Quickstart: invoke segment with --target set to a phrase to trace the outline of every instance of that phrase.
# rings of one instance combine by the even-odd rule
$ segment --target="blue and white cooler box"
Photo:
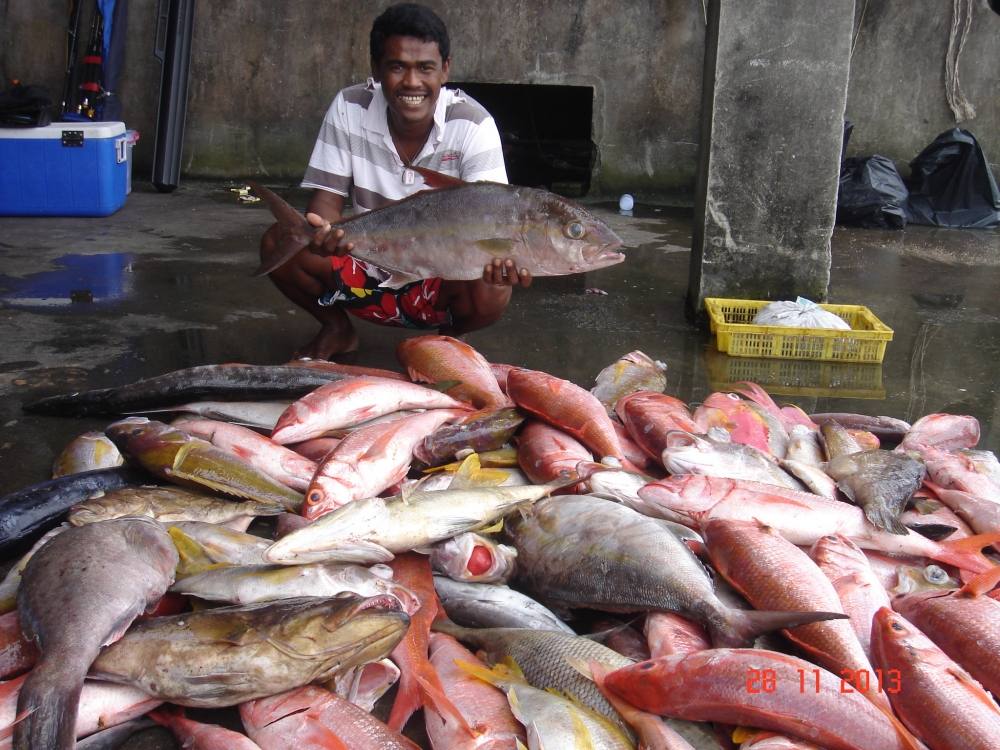
[[[129,138],[123,122],[60,122],[37,128],[0,128],[0,215],[95,216],[108,216],[123,206],[129,187]]]

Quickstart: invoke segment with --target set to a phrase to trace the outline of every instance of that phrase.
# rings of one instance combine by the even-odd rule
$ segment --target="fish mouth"
[[[389,594],[381,594],[369,597],[359,602],[352,611],[352,615],[356,615],[362,612],[375,609],[384,612],[405,612],[402,602],[396,596]]]
[[[589,248],[584,254],[587,263],[603,267],[619,263],[626,259],[626,255],[619,251],[623,244],[621,240],[616,240],[594,247]]]

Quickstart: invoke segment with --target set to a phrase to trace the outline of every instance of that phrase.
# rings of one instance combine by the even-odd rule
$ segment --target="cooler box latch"
[[[128,142],[127,137],[123,137],[115,140],[116,153],[116,163],[120,164],[126,161],[127,157],[127,150]]]
[[[83,147],[84,143],[84,132],[81,130],[63,130],[61,141],[63,147]]]

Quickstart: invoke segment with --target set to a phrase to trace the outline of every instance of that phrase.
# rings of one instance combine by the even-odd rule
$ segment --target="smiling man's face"
[[[442,60],[437,42],[427,42],[415,37],[403,36],[391,36],[386,39],[382,59],[372,63],[374,79],[382,84],[383,93],[388,103],[392,122],[399,128],[429,124],[432,119],[440,90],[447,80],[450,60]]]

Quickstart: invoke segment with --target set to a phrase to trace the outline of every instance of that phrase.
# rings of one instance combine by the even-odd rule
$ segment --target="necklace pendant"
[[[415,175],[414,171],[408,168],[404,168],[402,175],[402,183],[405,185],[410,185],[414,184],[415,180]]]

